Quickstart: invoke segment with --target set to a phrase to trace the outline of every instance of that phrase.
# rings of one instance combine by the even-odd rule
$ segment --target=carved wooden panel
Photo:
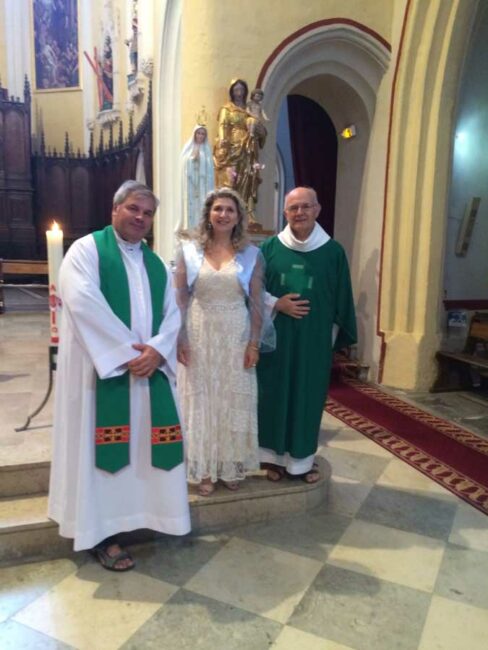
[[[91,170],[83,166],[79,165],[73,169],[70,178],[70,195],[71,217],[71,230],[73,236],[78,237],[90,231],[93,208],[93,187]]]
[[[26,140],[30,140],[30,134],[26,130],[25,116],[15,110],[11,110],[6,112],[4,119],[4,144],[8,157],[5,167],[7,175],[13,177],[16,175],[30,178],[30,158],[28,157],[25,144]]]
[[[7,257],[16,256],[31,257],[36,254],[35,232],[33,216],[31,164],[30,113],[30,90],[27,83],[24,89],[24,102],[8,97],[7,89],[0,88],[0,255]]]
[[[51,164],[46,168],[45,183],[45,187],[41,189],[44,202],[43,217],[49,220],[54,219],[58,221],[61,219],[66,223],[70,224],[70,216],[68,196],[68,167],[61,162],[59,165]]]
[[[4,113],[0,109],[0,187],[2,187],[4,182],[5,153],[4,140]]]
[[[148,111],[135,134],[131,121],[128,137],[124,138],[121,125],[116,143],[111,130],[104,135],[110,146],[104,146],[103,136],[96,151],[92,141],[88,155],[74,155],[67,137],[64,153],[51,153],[41,133],[40,151],[32,155],[30,135],[30,91],[27,83],[23,101],[6,101],[0,87],[0,255],[10,258],[46,258],[45,231],[50,227],[53,219],[58,220],[63,229],[67,246],[75,239],[110,223],[113,195],[122,182],[135,177],[137,156],[143,150],[147,184],[151,187],[152,172],[151,113],[151,89],[148,95]]]
[[[32,214],[32,197],[31,193],[13,191],[8,194],[7,213],[10,217],[9,222],[12,229],[24,228],[26,224],[28,224]]]
[[[3,190],[0,189],[0,239],[3,240],[2,234],[2,230],[8,230],[7,207],[7,193]]]

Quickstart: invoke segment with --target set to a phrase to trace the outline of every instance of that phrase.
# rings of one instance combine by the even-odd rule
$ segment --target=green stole
[[[96,378],[96,414],[95,457],[96,467],[114,473],[129,464],[130,422],[130,374],[127,370],[123,375],[106,379]],[[181,429],[169,381],[165,374],[157,369],[149,379],[151,414],[151,432],[152,466],[168,471],[183,462],[183,447]],[[131,325],[131,311],[129,285],[127,273],[112,226],[107,226],[104,230],[93,233],[99,259],[100,289],[114,314],[130,329]],[[162,321],[164,295],[167,281],[167,274],[163,263],[149,248],[145,243],[141,242],[144,265],[149,279],[152,307],[152,336],[157,335]]]

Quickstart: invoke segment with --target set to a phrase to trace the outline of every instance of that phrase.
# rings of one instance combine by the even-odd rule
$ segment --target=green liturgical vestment
[[[356,321],[347,259],[341,245],[332,239],[310,252],[295,251],[285,246],[276,236],[263,243],[262,250],[266,263],[266,291],[278,298],[288,293],[297,293],[310,301],[310,313],[300,320],[278,312],[274,322],[277,335],[277,343],[275,352],[262,355],[258,365],[259,409],[259,446],[273,450],[279,455],[287,453],[297,460],[312,455],[316,452],[322,412],[328,389],[333,354],[332,335],[334,323],[339,327],[334,349],[338,350],[356,342]]]

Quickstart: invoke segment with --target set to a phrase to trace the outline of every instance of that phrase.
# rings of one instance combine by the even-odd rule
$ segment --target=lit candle
[[[59,270],[63,257],[63,232],[54,220],[50,231],[46,231],[49,283],[50,332],[51,345],[57,345],[59,341],[58,314],[61,304],[58,292],[58,278]]]

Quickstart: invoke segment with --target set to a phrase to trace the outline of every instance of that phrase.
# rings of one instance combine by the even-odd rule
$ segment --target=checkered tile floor
[[[0,650],[99,650],[168,648],[199,650],[483,650],[488,647],[488,518],[328,414],[324,419],[319,453],[327,458],[333,470],[329,502],[319,510],[290,519],[232,529],[218,535],[167,539],[133,549],[138,567],[123,575],[104,571],[88,554],[78,554],[75,560],[60,560],[0,568]],[[42,399],[46,383],[47,314],[4,315],[0,320],[0,358],[10,381],[0,382],[0,461],[20,462],[28,451],[30,463],[49,459],[49,428],[35,428],[26,435],[13,430]],[[439,395],[409,395],[416,403],[488,436],[488,408],[458,393]],[[35,424],[49,423],[52,419],[49,403]]]
[[[76,561],[59,560],[0,569],[0,649],[5,650],[36,649],[135,650],[168,648],[210,650],[393,650],[486,650],[488,635],[488,518],[329,415],[324,417],[321,452],[333,466],[330,502],[319,510],[289,519],[232,529],[218,535],[169,538],[133,549],[137,562],[136,570],[121,575],[105,571],[90,557],[81,553]]]

